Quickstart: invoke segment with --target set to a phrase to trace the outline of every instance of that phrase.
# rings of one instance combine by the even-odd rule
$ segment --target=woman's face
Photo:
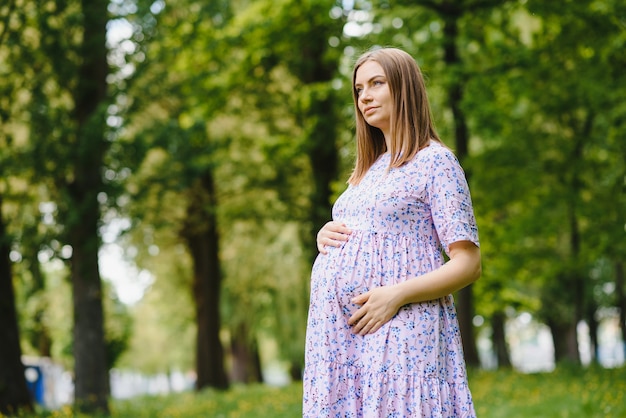
[[[387,139],[390,129],[390,121],[393,108],[393,103],[389,86],[384,70],[377,61],[366,61],[357,70],[355,77],[355,89],[357,93],[357,101],[358,107],[366,122],[370,125],[380,129]]]

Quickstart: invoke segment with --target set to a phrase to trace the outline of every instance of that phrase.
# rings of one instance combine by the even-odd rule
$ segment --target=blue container
[[[25,365],[25,374],[27,386],[32,399],[37,403],[43,406],[45,405],[45,397],[44,378],[43,371],[41,367],[37,365]]]

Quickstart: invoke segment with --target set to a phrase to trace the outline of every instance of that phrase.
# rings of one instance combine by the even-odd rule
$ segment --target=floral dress
[[[478,234],[469,191],[464,173],[453,153],[441,144],[431,141],[430,145],[419,152],[413,160],[399,168],[388,169],[390,158],[389,153],[381,155],[358,185],[348,187],[333,206],[333,219],[344,222],[353,231],[341,248],[329,247],[327,255],[318,255],[312,270],[310,303],[307,330],[303,387],[303,417],[400,417],[476,417],[468,385],[459,328],[452,296],[403,306],[393,318],[374,333],[363,336],[354,334],[347,322],[358,306],[350,302],[352,298],[373,288],[410,280],[419,280],[419,276],[444,265],[443,249],[447,253],[450,243],[467,239],[478,245]]]

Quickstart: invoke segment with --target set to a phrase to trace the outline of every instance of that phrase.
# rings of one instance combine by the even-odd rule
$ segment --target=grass
[[[616,369],[582,368],[564,368],[551,373],[523,374],[512,372],[492,372],[478,371],[471,374],[470,384],[475,401],[477,416],[483,418],[520,417],[561,418],[573,418],[626,417],[626,367]]]
[[[563,368],[550,373],[523,374],[512,371],[470,371],[470,382],[478,418],[538,418],[567,418],[626,417],[626,367],[615,369],[592,368]],[[283,418],[301,417],[301,403],[302,387],[300,383],[280,388],[270,387],[262,385],[236,386],[225,392],[209,390],[198,393],[186,393],[156,397],[145,397],[111,402],[111,417],[116,418],[174,418],[178,417],[193,418],[255,418],[260,417]],[[23,418],[82,418],[88,416],[74,413],[69,407],[61,410],[19,416]]]

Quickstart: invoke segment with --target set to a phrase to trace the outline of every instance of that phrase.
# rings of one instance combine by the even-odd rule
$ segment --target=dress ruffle
[[[305,413],[303,417],[395,417],[470,418],[475,416],[468,384],[447,381],[418,368],[415,373],[409,375],[377,372],[348,365],[329,362],[321,362],[308,369],[307,379],[315,383],[309,391],[305,393],[305,402],[311,405],[312,414]],[[329,384],[334,384],[334,390],[330,392],[323,390],[316,392],[315,387],[325,388]],[[363,415],[357,411],[375,411],[376,415]]]

